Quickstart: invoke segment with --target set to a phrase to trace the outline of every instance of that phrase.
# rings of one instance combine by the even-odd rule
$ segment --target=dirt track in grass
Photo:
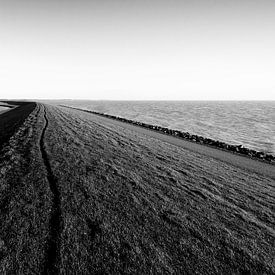
[[[44,165],[46,169],[47,173],[47,178],[51,192],[53,197],[51,215],[49,221],[49,232],[48,243],[46,248],[45,259],[44,274],[58,274],[58,269],[57,263],[59,256],[60,258],[59,251],[59,245],[61,229],[61,215],[60,200],[61,196],[57,184],[57,180],[52,171],[47,152],[45,146],[45,135],[49,122],[47,116],[46,109],[43,107],[44,119],[45,122],[40,139],[40,149]]]
[[[45,105],[38,105],[25,122],[4,148],[5,162],[0,164],[1,210],[0,221],[3,226],[0,230],[0,272],[26,274],[43,272],[49,261],[54,263],[60,274],[76,274],[99,273],[115,274],[128,273],[145,274],[149,273],[206,274],[234,273],[239,274],[275,274],[275,186],[272,174],[253,171],[189,148],[175,145],[152,136],[100,118],[88,113]],[[49,241],[55,239],[55,259],[49,259]],[[53,226],[52,219],[56,212],[59,219],[59,226]],[[52,189],[50,176],[54,177],[56,189]],[[58,229],[55,235],[53,228]],[[60,200],[56,200],[57,193]]]

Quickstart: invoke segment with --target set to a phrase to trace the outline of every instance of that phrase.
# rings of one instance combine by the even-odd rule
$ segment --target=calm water
[[[115,115],[135,120],[180,130],[233,144],[241,144],[249,148],[270,153],[275,154],[275,101],[263,102],[265,101],[253,102],[241,102],[233,101],[229,102],[223,101],[155,101],[66,101],[65,104],[77,107]]]
[[[6,111],[10,109],[11,108],[0,106],[0,112]]]

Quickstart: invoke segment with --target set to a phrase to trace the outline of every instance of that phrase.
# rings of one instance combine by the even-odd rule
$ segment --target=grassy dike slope
[[[39,140],[44,121],[39,106],[27,104],[10,111],[0,116],[1,133],[0,172],[0,274],[39,274],[42,269],[45,256],[45,248],[47,244],[49,219],[52,200],[52,195],[50,191],[46,177],[46,171],[44,168],[39,147]]]
[[[275,273],[275,216],[274,212],[275,192],[274,180],[266,176],[250,172],[222,162],[135,132],[119,126],[101,123],[92,115],[76,111],[52,107],[47,107],[47,114],[49,122],[46,138],[46,145],[53,173],[56,177],[61,196],[62,228],[60,235],[60,271],[65,271],[117,273],[158,273],[203,273],[271,273]]]
[[[39,104],[7,146],[5,153],[5,164],[0,166],[1,176],[1,222],[4,226],[0,230],[0,273],[36,274],[40,273],[81,274],[117,274],[126,273],[143,274],[152,273],[203,274],[240,273],[255,274],[275,274],[275,183],[271,177],[243,169],[187,149],[176,146],[116,124],[108,123],[93,115],[79,111]]]

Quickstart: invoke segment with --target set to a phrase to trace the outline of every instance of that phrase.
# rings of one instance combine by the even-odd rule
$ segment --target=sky
[[[58,99],[62,98],[79,99],[144,100],[275,100],[275,1],[261,0],[187,0],[100,0],[96,1],[74,0],[0,0],[0,98]]]

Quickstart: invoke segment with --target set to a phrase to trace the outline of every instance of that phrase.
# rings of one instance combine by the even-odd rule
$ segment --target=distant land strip
[[[3,104],[0,103],[0,106],[3,107],[9,108],[13,108],[15,106]]]
[[[244,156],[257,160],[259,160],[271,164],[275,164],[275,156],[271,154],[267,154],[263,152],[247,148],[242,145],[234,145],[228,144],[224,142],[219,141],[192,134],[188,132],[184,132],[163,127],[157,125],[153,125],[116,116],[89,110],[74,107],[65,105],[59,105],[59,106],[73,109],[93,114],[116,120],[155,131],[160,132],[163,134],[169,135],[203,145],[205,145],[225,151]]]

